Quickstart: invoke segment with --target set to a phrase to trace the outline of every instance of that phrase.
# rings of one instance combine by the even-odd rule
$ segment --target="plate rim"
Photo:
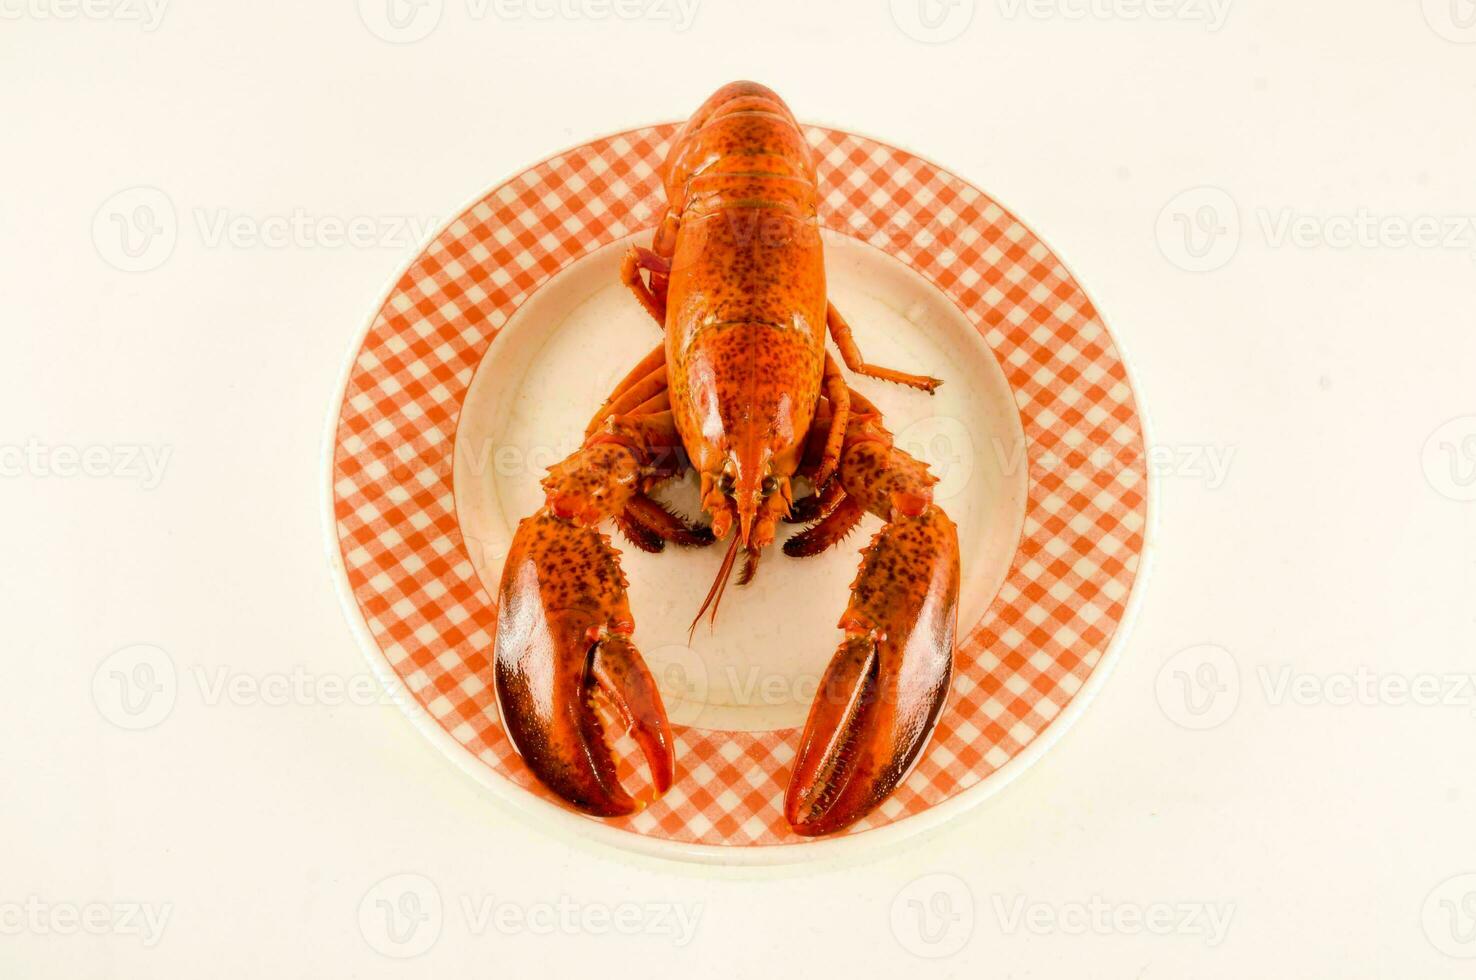
[[[352,590],[337,532],[334,468],[339,424],[358,357],[383,308],[415,261],[455,222],[494,191],[521,175],[584,146],[675,123],[668,120],[624,128],[569,144],[492,181],[450,213],[451,217],[423,236],[394,269],[348,346],[328,405],[320,461],[320,502],[325,552],[340,607],[370,669],[415,728],[453,764],[521,821],[544,833],[598,843],[624,855],[705,866],[767,868],[846,861],[864,854],[873,860],[895,850],[902,842],[936,831],[1001,794],[1077,725],[1116,669],[1139,616],[1156,549],[1159,477],[1152,467],[1144,464],[1144,524],[1137,566],[1120,618],[1099,660],[1066,706],[1020,751],[978,783],[922,811],[881,826],[842,836],[786,843],[718,845],[675,840],[630,831],[581,815],[529,791],[494,771],[441,726],[416,699],[375,640]],[[1145,452],[1152,444],[1150,419],[1128,350],[1095,301],[1091,302],[1102,328],[1113,344],[1127,381]],[[910,147],[852,128],[806,119],[800,125],[836,130],[909,154],[934,169],[979,192],[977,185]],[[1047,248],[1089,301],[1092,295],[1063,255],[993,192],[985,195]]]

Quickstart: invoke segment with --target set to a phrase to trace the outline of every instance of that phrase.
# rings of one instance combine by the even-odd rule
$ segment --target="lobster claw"
[[[598,530],[558,517],[545,509],[520,523],[502,574],[494,658],[494,687],[504,727],[520,756],[540,782],[576,809],[596,816],[627,816],[646,805],[622,788],[597,705],[603,707],[630,731],[645,757],[656,797],[667,791],[673,780],[672,738],[657,686],[629,637],[634,627],[615,550]]]
[[[940,509],[926,505],[920,514],[895,516],[867,546],[841,626],[847,633],[821,681],[806,724],[785,800],[785,816],[796,832],[807,837],[828,834],[849,825],[872,811],[903,781],[921,756],[945,704],[951,681],[959,586],[959,555],[955,525]]]

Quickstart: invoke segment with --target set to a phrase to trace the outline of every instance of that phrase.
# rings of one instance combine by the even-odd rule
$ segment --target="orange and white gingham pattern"
[[[906,152],[845,132],[812,127],[827,227],[884,249],[939,286],[980,330],[1006,372],[1028,441],[1029,494],[1021,544],[999,595],[979,623],[964,627],[953,694],[932,743],[914,773],[877,812],[846,832],[854,834],[917,814],[983,781],[1038,737],[1079,691],[1122,622],[1144,543],[1147,478],[1141,427],[1123,364],[1090,301],[1053,254],[1021,223],[976,188]],[[452,493],[452,454],[458,413],[475,370],[498,330],[539,285],[572,260],[651,225],[664,206],[656,173],[675,125],[621,133],[562,153],[505,182],[451,223],[404,272],[373,323],[352,366],[336,432],[333,493],[338,541],[353,594],[378,648],[428,714],[484,765],[532,792],[543,793],[517,759],[500,726],[489,680],[494,612],[458,529]],[[712,731],[677,726],[678,782],[662,800],[615,825],[635,834],[686,842],[735,846],[797,843],[780,811],[798,734]]]

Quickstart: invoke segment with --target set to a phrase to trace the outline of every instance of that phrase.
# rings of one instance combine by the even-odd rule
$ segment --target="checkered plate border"
[[[1011,385],[1028,444],[1029,486],[1022,539],[1003,587],[978,623],[962,624],[953,694],[929,749],[912,775],[878,811],[846,832],[850,836],[918,816],[983,783],[1042,736],[1083,689],[1122,624],[1144,548],[1149,483],[1141,422],[1123,362],[1090,301],[1060,261],[1020,222],[982,192],[915,155],[845,131],[807,127],[817,157],[826,229],[886,250],[936,285],[980,329]],[[333,435],[330,483],[333,533],[352,600],[377,651],[414,700],[408,707],[458,745],[463,766],[481,767],[535,795],[546,795],[521,766],[500,726],[488,677],[494,611],[461,538],[452,494],[452,458],[458,414],[474,372],[503,324],[540,285],[573,260],[652,225],[663,204],[656,169],[676,126],[664,124],[600,139],[551,157],[495,188],[444,228],[402,274],[379,310],[351,363]],[[799,844],[780,811],[798,732],[729,732],[677,727],[678,782],[662,800],[611,827],[655,840],[732,848]]]

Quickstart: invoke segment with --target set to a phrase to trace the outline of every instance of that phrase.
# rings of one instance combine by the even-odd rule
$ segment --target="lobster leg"
[[[844,489],[839,480],[833,478],[810,495],[796,500],[789,516],[785,519],[787,524],[809,524],[827,515],[844,497]]]
[[[887,521],[865,549],[848,606],[838,625],[846,633],[820,684],[803,733],[785,801],[785,815],[796,832],[809,836],[835,832],[870,813],[903,781],[922,754],[944,706],[951,681],[959,586],[959,552],[955,525],[931,500],[934,479],[922,463],[897,448],[873,409],[852,415],[837,476],[846,494],[824,520],[790,541],[801,541],[791,553],[812,554],[841,539],[866,510]]]
[[[632,245],[624,255],[620,272],[621,280],[635,295],[638,300],[660,327],[664,329],[666,320],[665,291],[663,287],[659,292],[645,281],[641,275],[643,270],[651,273],[653,281],[664,283],[671,270],[670,261],[658,255],[650,249]]]
[[[703,525],[693,525],[667,510],[663,505],[646,495],[641,494],[632,498],[624,513],[626,519],[656,536],[657,540],[663,542],[669,541],[684,546],[701,546],[712,543],[714,539],[711,529]]]
[[[850,416],[851,400],[849,390],[833,357],[827,352],[822,382],[826,397],[831,409],[831,417],[823,453],[812,479],[817,487],[822,487],[830,480],[839,461]]]
[[[827,309],[827,325],[847,367],[853,372],[868,377],[898,383],[923,390],[931,394],[942,382],[936,378],[907,373],[866,363],[854,340],[850,326],[831,302]]]
[[[844,495],[841,482],[833,478],[835,469],[839,462],[853,406],[860,412],[877,414],[875,407],[859,393],[849,389],[833,357],[826,353],[822,381],[823,397],[810,429],[798,474],[807,478],[812,484],[812,493],[808,496],[797,499],[784,519],[786,523],[808,524],[822,518],[832,510]]]
[[[865,514],[865,510],[854,498],[845,497],[815,524],[786,541],[783,547],[785,554],[794,557],[806,557],[818,554],[843,540],[856,526]]]
[[[658,373],[662,380],[661,391],[665,391],[666,365],[664,344],[660,344],[649,353],[626,375],[596,412],[587,426],[585,432],[587,438],[604,424],[605,420],[618,412],[631,410],[616,407],[626,393],[646,379]]]
[[[599,410],[587,429],[586,435],[591,434],[611,416],[652,414],[640,411],[641,406],[657,398],[653,405],[660,405],[660,410],[665,410],[669,405],[669,395],[667,391],[667,367],[662,363],[636,382],[619,391]]]

